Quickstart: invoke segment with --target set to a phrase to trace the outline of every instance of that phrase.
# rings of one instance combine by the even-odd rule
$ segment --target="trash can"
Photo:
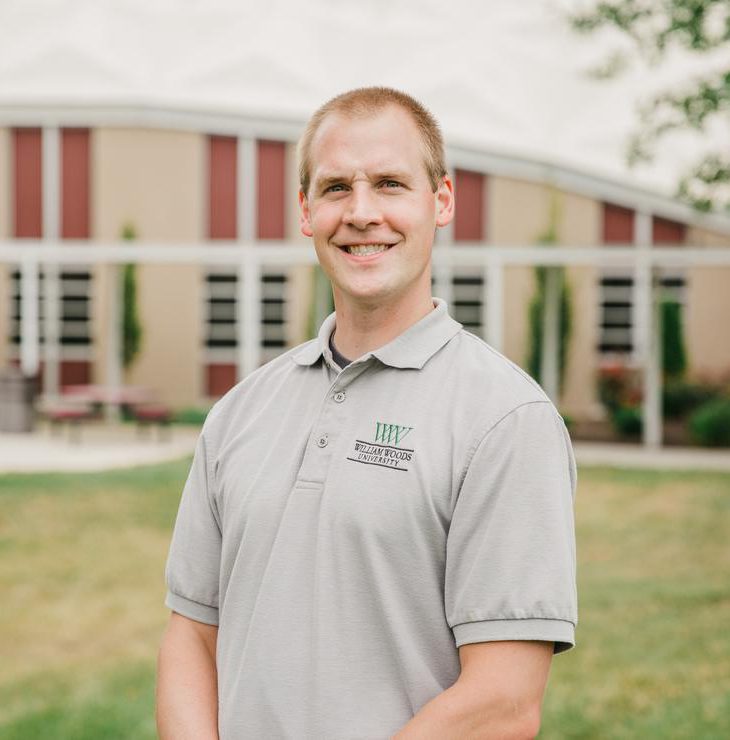
[[[18,368],[10,367],[0,370],[0,431],[14,433],[32,432],[34,427],[35,419],[34,403],[37,389],[35,377],[25,376]]]

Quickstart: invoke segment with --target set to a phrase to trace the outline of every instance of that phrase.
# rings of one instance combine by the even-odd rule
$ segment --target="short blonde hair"
[[[434,193],[446,173],[444,147],[442,133],[434,116],[420,103],[409,95],[395,89],[384,87],[365,87],[351,90],[334,97],[317,109],[310,119],[298,144],[299,177],[301,190],[307,196],[310,187],[311,165],[311,149],[312,141],[323,120],[333,112],[353,117],[365,117],[374,115],[390,105],[395,105],[403,109],[409,114],[419,130],[425,150],[424,164]]]

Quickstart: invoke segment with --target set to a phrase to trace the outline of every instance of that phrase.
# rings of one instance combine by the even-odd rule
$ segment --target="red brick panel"
[[[91,362],[83,360],[76,361],[64,360],[60,362],[60,377],[59,382],[61,388],[68,385],[85,385],[91,383]]]
[[[61,137],[61,237],[71,239],[88,239],[90,235],[89,219],[90,175],[89,142],[89,129],[63,129]]]
[[[686,225],[682,223],[654,216],[652,226],[652,236],[653,244],[680,244],[684,243],[686,235]]]
[[[257,150],[258,165],[257,182],[257,211],[258,219],[257,238],[262,239],[285,239],[285,162],[286,146],[284,142],[259,140]]]
[[[41,130],[37,128],[19,128],[13,130],[14,174],[14,224],[13,235],[17,238],[40,238],[42,234],[42,186],[41,165],[42,157]]]
[[[621,244],[625,245],[634,243],[634,222],[635,214],[634,210],[610,203],[603,203],[603,229],[602,240],[604,244]]]
[[[211,363],[206,366],[206,395],[209,397],[220,397],[236,384],[237,380],[237,367],[235,363],[224,364],[222,363]]]
[[[485,237],[484,200],[485,188],[485,176],[481,173],[464,170],[456,169],[455,174],[455,183],[456,205],[454,224],[454,240],[459,241],[483,241]]]
[[[237,233],[237,137],[209,136],[209,212],[208,233],[209,239],[236,239]]]

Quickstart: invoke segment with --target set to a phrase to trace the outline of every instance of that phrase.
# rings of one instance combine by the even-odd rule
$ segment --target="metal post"
[[[637,258],[634,271],[634,298],[633,302],[636,319],[634,323],[634,341],[642,371],[643,401],[642,407],[643,425],[642,441],[646,448],[659,448],[662,444],[662,379],[661,356],[661,331],[659,309],[654,287],[655,272],[650,259],[650,251],[652,247],[652,214],[646,211],[640,211],[635,214],[634,231],[634,242],[637,249]]]
[[[560,315],[560,294],[562,285],[562,276],[560,268],[554,267],[546,267],[544,310],[543,316],[541,356],[540,361],[542,387],[550,399],[557,405],[559,400],[559,337]]]
[[[503,314],[504,308],[503,297],[504,265],[492,255],[488,261],[486,270],[487,274],[487,291],[486,300],[483,304],[483,311],[486,307],[486,316],[482,322],[486,329],[486,341],[495,349],[501,352],[504,344],[503,331]]]
[[[44,267],[43,303],[44,311],[44,363],[43,378],[44,396],[51,398],[57,396],[60,389],[60,357],[61,301],[60,278],[61,266],[57,263],[47,263]],[[42,129],[42,231],[44,240],[51,244],[57,243],[60,233],[60,132],[58,127],[50,126]]]
[[[117,390],[122,386],[122,362],[123,348],[122,323],[121,319],[123,306],[123,266],[115,263],[108,266],[108,272],[110,284],[109,289],[106,332],[107,336],[107,371],[106,384],[114,398],[118,397]],[[105,419],[110,422],[118,421],[120,417],[120,409],[118,403],[106,403],[105,408]]]
[[[638,261],[636,279],[639,289],[640,303],[637,307],[637,318],[640,318],[643,391],[643,445],[649,448],[661,447],[662,439],[661,378],[661,353],[659,308],[654,289],[654,271],[648,259]]]
[[[239,375],[245,377],[259,367],[261,356],[261,277],[260,273],[261,267],[257,258],[255,247],[248,245],[245,249],[243,264],[239,266],[238,279],[238,314],[237,319],[243,335],[239,332]]]
[[[35,376],[38,372],[40,361],[38,300],[39,296],[39,268],[38,261],[25,259],[21,263],[21,315],[20,338],[20,352],[21,370],[25,376]]]
[[[243,135],[238,138],[237,149],[237,226],[238,240],[246,244],[244,260],[238,265],[237,273],[236,324],[238,354],[237,365],[237,377],[239,381],[258,367],[260,356],[260,270],[254,254],[250,251],[257,235],[257,145],[255,139]]]

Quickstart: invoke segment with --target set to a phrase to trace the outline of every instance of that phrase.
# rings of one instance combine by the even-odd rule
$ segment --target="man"
[[[524,738],[536,735],[552,655],[573,646],[576,609],[573,509],[575,466],[564,422],[534,380],[448,317],[444,303],[431,298],[431,253],[435,230],[450,223],[454,212],[453,186],[445,170],[442,139],[433,117],[412,98],[391,89],[366,88],[339,95],[314,114],[300,144],[301,224],[333,286],[336,312],[323,323],[319,336],[257,370],[220,399],[206,420],[183,494],[167,566],[168,606],[174,611],[159,654],[158,724],[162,738],[374,738]]]

